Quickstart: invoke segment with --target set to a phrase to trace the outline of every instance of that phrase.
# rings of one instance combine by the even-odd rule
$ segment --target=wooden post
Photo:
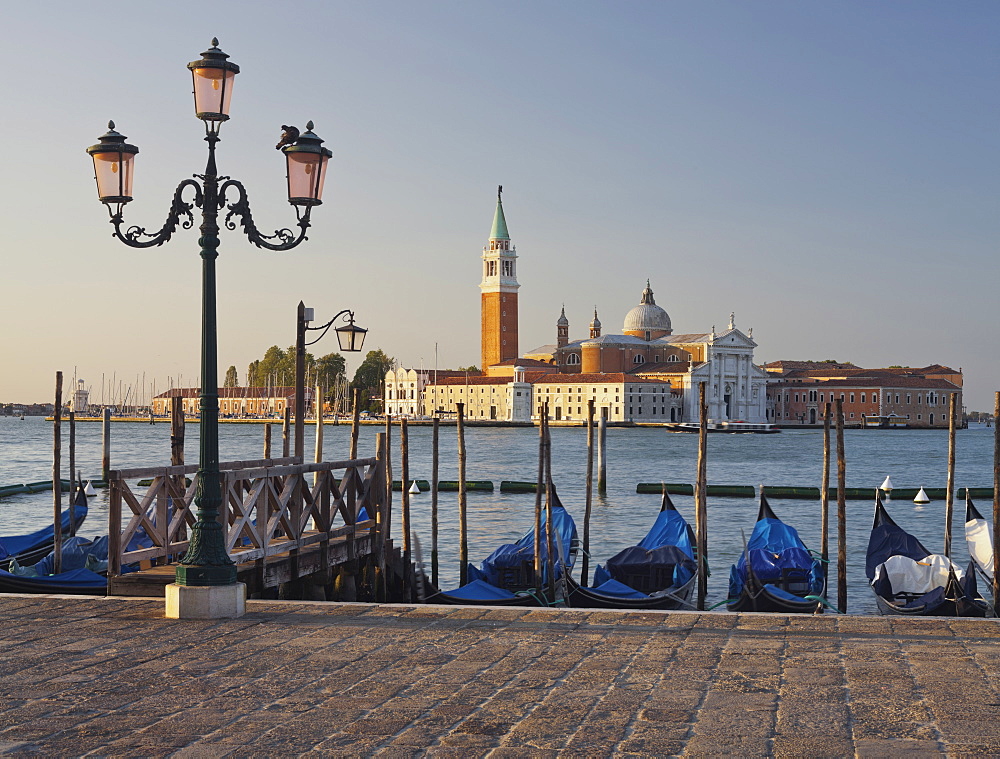
[[[838,609],[844,614],[847,610],[847,580],[846,569],[847,557],[846,534],[846,462],[844,440],[844,425],[843,402],[839,397],[836,401],[836,435],[838,484],[837,489],[838,560]]]
[[[956,451],[957,393],[952,392],[949,396],[949,425],[946,506],[945,517],[944,546],[944,555],[951,559],[952,531],[954,512],[954,504]]]
[[[607,419],[605,413],[606,409],[602,409],[598,424],[598,449],[597,453],[598,459],[598,493],[605,496],[607,489],[606,432],[606,427]]]
[[[588,585],[589,567],[590,534],[590,522],[592,505],[594,454],[594,429],[595,401],[591,398],[588,402],[587,435],[587,464],[583,545],[583,553],[580,583],[583,587]]]
[[[350,459],[353,460],[357,459],[360,421],[360,396],[361,392],[360,388],[353,388],[353,403],[352,426],[350,441]]]
[[[107,484],[109,479],[110,465],[111,413],[109,408],[104,408],[102,414],[102,479]]]
[[[321,387],[317,384],[316,389],[316,422],[315,445],[315,463],[321,463],[323,459],[323,428]],[[314,488],[318,483],[323,473],[315,471],[313,481]]]
[[[829,560],[829,489],[831,456],[830,435],[831,429],[830,418],[832,409],[830,402],[825,402],[823,433],[824,437],[823,450],[823,459],[821,489],[821,557],[823,564],[825,583],[828,582],[829,574],[828,570]]]
[[[707,591],[707,576],[708,572],[707,551],[706,499],[707,495],[707,422],[706,383],[702,382],[699,385],[699,440],[695,494],[696,532],[698,571],[697,610],[704,610]]]
[[[548,405],[546,401],[540,408],[539,417],[539,448],[534,520],[534,540],[533,544],[534,554],[534,561],[533,568],[535,585],[540,588],[542,575],[541,554],[541,524],[542,496],[544,488],[545,423],[548,415]]]
[[[271,459],[272,441],[272,425],[269,423],[265,423],[264,428],[264,438],[263,459]]]
[[[385,433],[376,433],[376,454],[378,461],[376,481],[372,485],[372,492],[376,507],[369,510],[369,516],[375,520],[377,533],[375,551],[376,578],[373,584],[373,592],[377,600],[386,601],[386,564],[385,559],[387,538],[386,523],[387,506],[386,497],[387,492],[391,492],[391,479],[388,475],[388,463],[387,456],[389,447]],[[381,598],[378,596],[381,582]],[[381,492],[381,497],[373,495]]]
[[[439,471],[439,418],[435,416],[432,429],[432,457],[431,490],[431,576],[433,587],[438,588],[438,493]]]
[[[70,519],[69,528],[71,537],[75,535],[76,528],[75,519],[75,477],[76,473],[75,464],[75,410],[70,410],[69,415],[69,430],[70,434],[69,447],[69,463],[70,479],[69,502],[69,515]]]
[[[185,424],[183,406],[183,398],[174,396],[171,400],[171,433],[170,438],[171,466],[182,466],[184,463],[184,450]]]
[[[459,508],[460,576],[460,586],[468,583],[468,573],[467,569],[468,555],[466,486],[466,452],[464,436],[464,403],[457,403],[458,472],[459,484],[458,502]]]
[[[407,420],[403,417],[400,421],[401,471],[401,507],[403,542],[403,578],[404,598],[410,600],[411,585],[409,581],[411,564],[411,538],[409,488],[408,430]]]
[[[553,486],[551,474],[551,441],[549,423],[546,417],[545,428],[545,466],[546,500],[546,569],[548,577],[548,598],[551,604],[556,602],[556,582],[555,575],[556,549],[555,542],[558,538],[555,533],[553,514],[553,505],[552,490]]]
[[[282,436],[283,442],[282,455],[284,458],[288,458],[290,454],[291,443],[290,434],[290,428],[291,410],[287,405],[284,411],[282,430]]]
[[[391,534],[391,528],[392,514],[391,509],[393,497],[392,496],[392,485],[393,475],[391,449],[392,451],[391,436],[392,428],[390,415],[386,413],[385,422],[385,457],[386,479],[385,488],[386,508],[385,531],[387,541]]]
[[[993,540],[994,552],[992,593],[995,606],[999,603],[996,599],[1000,599],[1000,560],[998,556],[1000,552],[1000,392],[996,392],[995,397],[995,405],[993,422],[994,434],[994,481],[993,504]]]
[[[61,418],[62,396],[62,372],[57,370],[56,375],[55,402],[53,434],[53,493],[54,515],[54,574],[61,573],[62,523],[61,515],[62,511],[61,496]]]

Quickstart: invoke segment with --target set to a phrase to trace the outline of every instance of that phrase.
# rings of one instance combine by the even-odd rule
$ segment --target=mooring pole
[[[376,454],[378,461],[376,482],[372,484],[372,494],[381,492],[381,498],[377,499],[375,513],[368,515],[376,520],[377,530],[377,541],[375,563],[375,579],[373,583],[373,593],[376,599],[383,601],[387,600],[385,548],[388,539],[387,530],[387,518],[389,507],[387,500],[387,493],[391,492],[391,479],[388,475],[387,461],[388,443],[385,433],[378,432],[376,436]]]
[[[432,584],[438,588],[438,492],[439,470],[439,418],[434,416],[432,430],[432,462],[431,485],[431,564]]]
[[[542,499],[544,486],[545,426],[548,410],[547,401],[540,406],[539,417],[539,447],[534,520],[534,563],[533,567],[534,573],[534,581],[537,587],[541,587],[542,574],[541,555],[541,527]]]
[[[75,535],[76,528],[75,517],[75,485],[76,481],[75,456],[75,410],[69,410],[69,431],[70,435],[69,444],[69,462],[70,479],[69,502],[69,515],[70,519],[69,528],[71,537]]]
[[[357,460],[360,422],[360,400],[361,388],[353,388],[353,403],[349,458],[352,460]]]
[[[62,398],[62,371],[56,371],[56,378],[53,436],[53,476],[54,534],[54,574],[61,573],[62,525],[61,480],[61,420]]]
[[[269,423],[264,423],[264,436],[263,459],[271,459],[272,439],[272,425]]]
[[[994,481],[993,504],[993,543],[994,549],[993,572],[993,582],[992,593],[995,607],[1000,601],[996,600],[1000,598],[1000,561],[997,557],[1000,552],[1000,392],[996,392],[995,397],[995,405],[993,422],[994,434]]]
[[[555,541],[559,539],[555,534],[553,514],[554,507],[552,495],[553,484],[551,474],[551,440],[548,419],[546,419],[545,428],[545,464],[546,510],[546,548],[547,558],[546,565],[548,577],[549,593],[549,603],[556,603],[555,554]]]
[[[321,463],[323,459],[324,445],[324,430],[322,408],[322,388],[318,384],[315,389],[316,395],[316,422],[315,445],[315,463]],[[319,482],[321,476],[321,472],[314,472],[313,484],[314,488]]]
[[[598,424],[598,494],[605,495],[607,491],[607,486],[606,425],[607,419],[604,413],[606,409],[602,408],[602,412]]]
[[[283,458],[288,458],[290,455],[291,444],[290,431],[291,409],[287,405],[284,411],[282,429],[282,438],[283,442],[282,451]]]
[[[702,381],[699,385],[699,435],[696,482],[695,491],[696,533],[698,571],[697,610],[704,610],[707,591],[707,576],[708,572],[707,551],[706,499],[707,495],[707,425],[708,421],[706,395],[706,383]]]
[[[110,418],[111,420],[111,413],[109,408],[102,409],[102,479],[107,486],[110,475],[110,451],[111,429]]]
[[[847,561],[846,528],[846,461],[844,441],[844,425],[843,402],[839,397],[836,401],[836,439],[838,484],[837,489],[838,560],[838,609],[844,614],[847,610],[847,578],[846,567]]]
[[[401,471],[401,507],[403,539],[403,594],[405,599],[410,600],[411,542],[409,483],[408,434],[408,426],[406,418],[401,418],[400,423]]]
[[[830,422],[831,410],[831,403],[825,402],[823,432],[824,437],[823,448],[823,459],[821,489],[821,553],[825,582],[828,582],[829,574],[828,570],[829,560],[829,492],[831,453],[830,438],[831,426]]]
[[[957,403],[957,393],[952,392],[949,396],[949,425],[946,506],[944,540],[944,555],[950,559],[951,555],[954,510],[956,449]]]
[[[457,403],[457,430],[459,491],[458,496],[459,513],[460,571],[460,586],[468,583],[468,568],[467,504],[466,493],[466,452],[464,434],[464,403]]]
[[[580,583],[583,587],[588,585],[589,567],[590,532],[590,523],[592,507],[593,477],[594,455],[593,445],[594,431],[595,401],[591,398],[588,402],[587,419],[587,457],[586,494],[584,524],[582,565]]]
[[[391,416],[387,413],[385,419],[385,455],[386,481],[385,485],[386,497],[386,521],[385,526],[387,540],[390,535],[392,516],[392,506],[393,478],[392,459],[391,452],[392,448],[391,437],[392,428],[391,421]]]

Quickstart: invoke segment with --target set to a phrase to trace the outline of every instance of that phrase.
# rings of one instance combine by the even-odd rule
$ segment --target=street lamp
[[[354,324],[354,312],[348,309],[342,310],[323,326],[311,327],[307,323],[314,320],[314,309],[305,307],[301,300],[297,309],[295,383],[295,456],[302,459],[304,455],[304,409],[305,405],[304,390],[305,347],[316,343],[324,337],[334,323],[343,317],[345,324],[335,329],[341,352],[360,352],[362,348],[367,330]],[[307,331],[322,331],[317,338],[307,343],[305,339]],[[319,412],[316,423],[321,423]],[[322,401],[318,398],[317,405]]]
[[[236,582],[236,569],[226,550],[223,528],[217,519],[222,501],[219,470],[216,294],[215,261],[219,244],[219,212],[225,209],[225,228],[235,230],[238,223],[251,244],[279,252],[292,249],[306,239],[312,207],[320,204],[326,167],[332,154],[312,131],[313,123],[308,121],[304,135],[293,127],[287,127],[278,146],[286,155],[289,201],[296,210],[298,233],[282,228],[269,235],[262,234],[254,223],[243,183],[217,173],[215,152],[222,123],[228,120],[234,80],[240,69],[213,41],[200,60],[186,64],[192,73],[196,117],[204,123],[208,154],[205,172],[179,182],[165,224],[152,235],[142,226],[124,226],[123,206],[132,200],[133,162],[139,148],[125,142],[126,137],[116,131],[111,121],[108,132],[86,151],[92,156],[100,201],[107,205],[115,237],[130,247],[145,248],[161,245],[169,240],[179,225],[185,230],[194,227],[194,207],[201,209],[200,254],[203,262],[202,313],[200,458],[195,503],[198,509],[187,550],[176,570],[176,584],[184,586],[228,586]],[[191,202],[183,200],[186,191]]]

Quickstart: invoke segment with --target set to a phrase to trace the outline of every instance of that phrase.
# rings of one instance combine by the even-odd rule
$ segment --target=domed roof
[[[664,331],[671,332],[672,328],[669,316],[665,310],[654,303],[653,292],[647,279],[647,286],[643,292],[640,304],[629,311],[625,318],[623,330],[627,332]]]
[[[596,306],[594,312],[594,317],[590,325],[591,329],[599,328],[602,326],[598,316]]]
[[[560,316],[557,321],[557,326],[568,326],[569,322],[565,314],[565,310],[563,306]]]

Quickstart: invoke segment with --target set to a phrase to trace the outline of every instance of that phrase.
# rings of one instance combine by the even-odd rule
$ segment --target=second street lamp
[[[296,209],[298,233],[282,228],[269,235],[261,234],[253,220],[243,183],[217,173],[215,154],[221,124],[228,120],[234,80],[240,69],[213,41],[200,60],[187,64],[192,73],[196,116],[204,123],[209,155],[204,173],[182,180],[176,189],[165,224],[152,235],[140,226],[124,227],[123,208],[132,198],[132,164],[139,149],[125,142],[126,137],[115,131],[113,121],[99,143],[87,149],[94,161],[99,198],[108,208],[115,237],[133,248],[160,246],[171,238],[178,226],[187,230],[194,226],[194,207],[201,209],[199,244],[202,261],[202,321],[199,470],[195,500],[197,515],[187,550],[176,570],[176,584],[184,586],[228,586],[236,582],[236,569],[226,550],[223,526],[217,521],[222,500],[219,469],[216,292],[215,262],[220,241],[219,213],[225,209],[224,227],[235,231],[238,226],[253,245],[275,251],[288,251],[306,239],[312,207],[320,204],[326,165],[332,155],[308,123],[305,135],[293,127],[284,127],[286,133],[278,146],[286,155],[290,204]],[[308,173],[299,169],[299,165],[312,167]],[[310,178],[301,182],[300,175]]]
[[[304,386],[305,346],[314,344],[323,338],[333,324],[343,317],[345,324],[336,329],[340,349],[345,352],[357,352],[362,350],[367,329],[357,326],[354,321],[354,312],[348,309],[342,310],[324,325],[317,327],[309,327],[307,323],[313,320],[313,309],[305,307],[301,300],[297,307],[296,332],[295,383],[295,448],[294,455],[301,460],[304,456],[304,439],[305,391]],[[305,339],[307,331],[322,331],[318,337],[307,343]],[[316,398],[318,411],[323,399]],[[318,412],[317,423],[321,423]]]

